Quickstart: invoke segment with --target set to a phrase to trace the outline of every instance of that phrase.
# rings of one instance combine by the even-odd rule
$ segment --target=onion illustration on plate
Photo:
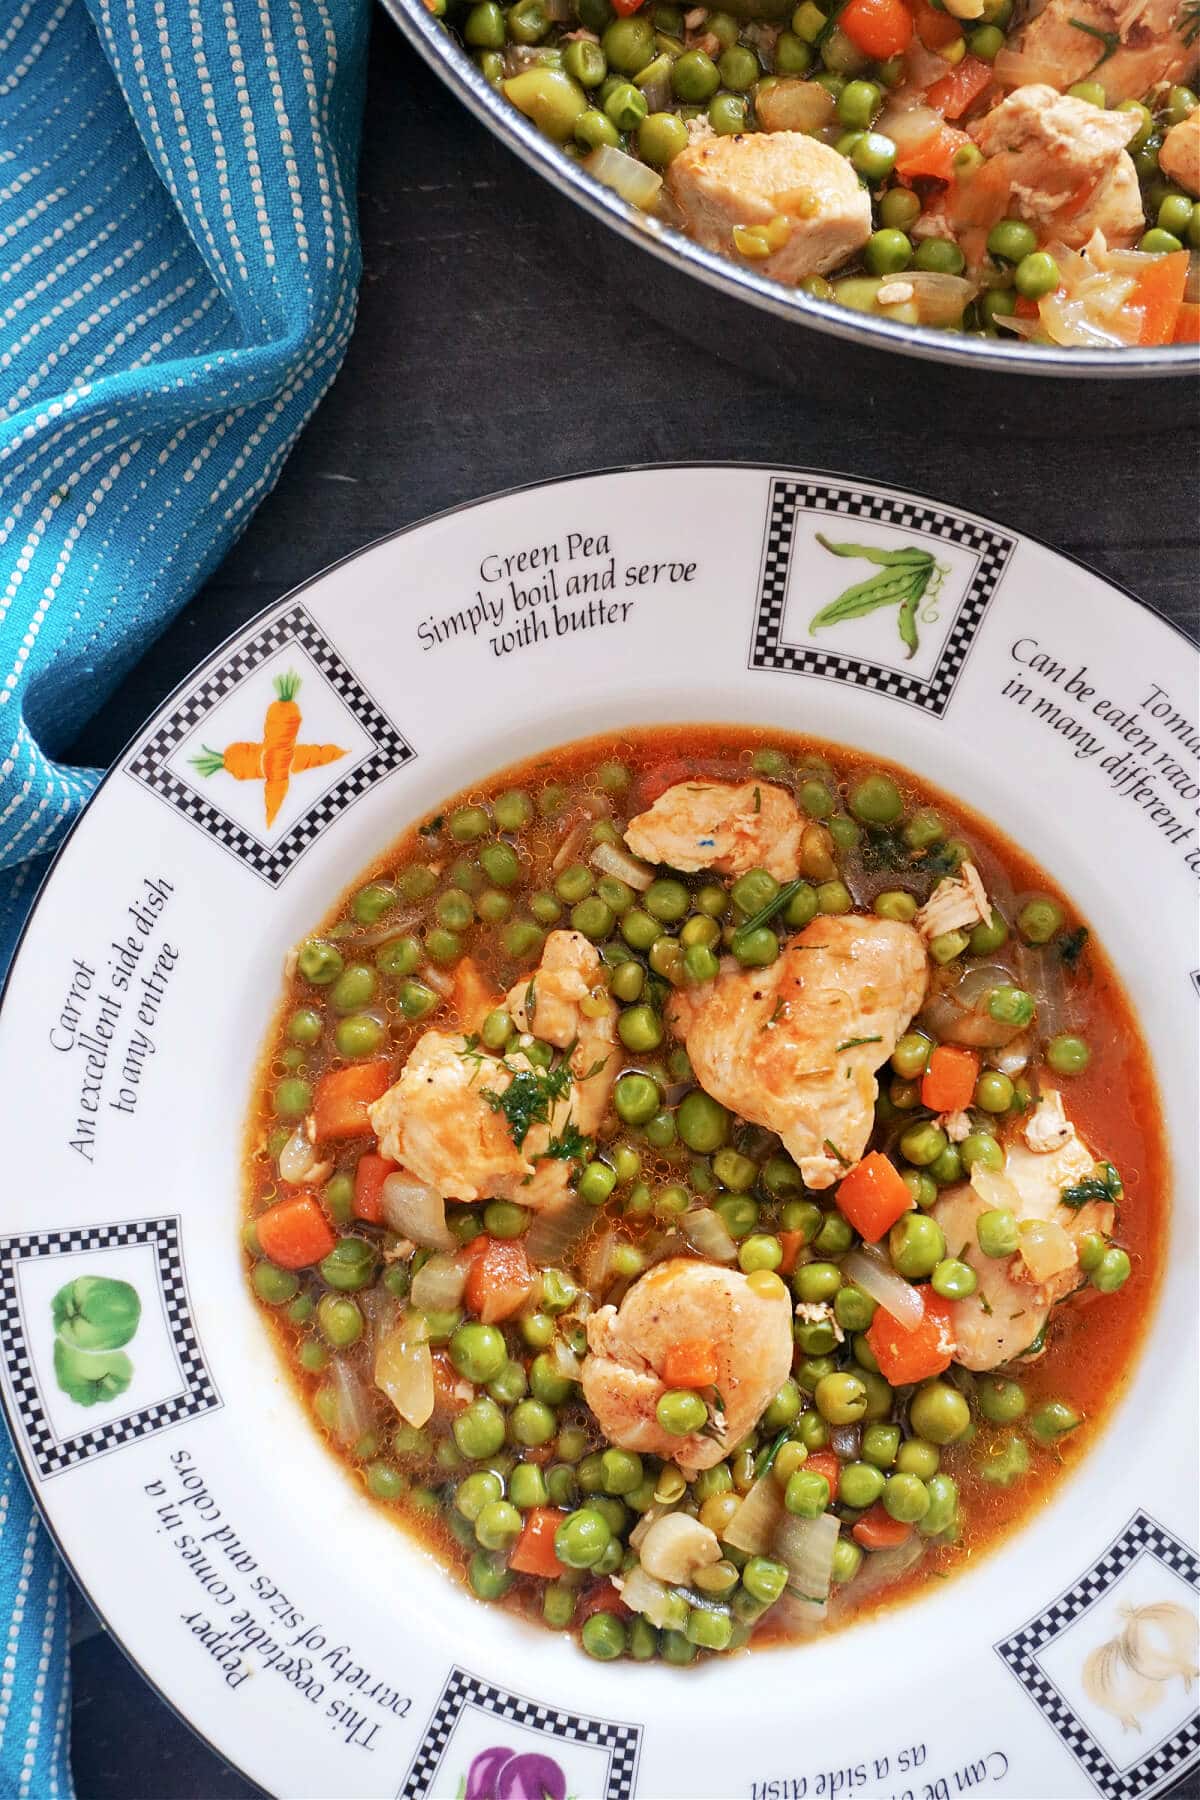
[[[480,1752],[472,1760],[459,1792],[459,1800],[567,1800],[565,1773],[553,1758],[538,1752],[517,1752],[505,1746],[496,1746]]]
[[[1142,1729],[1142,1716],[1156,1708],[1166,1696],[1169,1683],[1178,1676],[1188,1692],[1200,1671],[1200,1624],[1187,1608],[1172,1601],[1142,1606],[1125,1606],[1118,1610],[1125,1622],[1123,1630],[1091,1652],[1083,1664],[1082,1678],[1086,1693],[1097,1705],[1117,1719],[1125,1731]]]

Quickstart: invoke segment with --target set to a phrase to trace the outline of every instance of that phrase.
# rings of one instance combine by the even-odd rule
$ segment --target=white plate
[[[484,501],[378,543],[272,607],[193,675],[119,761],[59,855],[23,939],[0,1017],[0,1082],[8,1112],[0,1265],[4,1403],[33,1487],[62,1550],[106,1623],[162,1694],[234,1765],[279,1796],[456,1796],[474,1755],[493,1744],[552,1755],[572,1796],[939,1799],[975,1790],[1030,1799],[1154,1794],[1198,1754],[1192,1699],[1180,1680],[1158,1683],[1129,1726],[1095,1707],[1080,1682],[1082,1659],[1121,1628],[1119,1607],[1153,1600],[1192,1606],[1197,1585],[1194,1380],[1197,806],[1194,754],[1196,653],[1174,630],[1087,571],[1000,527],[892,490],[807,472],[708,466],[599,474]],[[238,1243],[241,1143],[251,1079],[286,951],[375,852],[448,793],[511,760],[584,734],[661,719],[745,721],[799,729],[892,757],[978,807],[1055,874],[1099,933],[1132,995],[1157,1064],[1177,1192],[1164,1288],[1143,1354],[1099,1444],[1023,1532],[940,1591],[816,1645],[682,1670],[597,1662],[470,1599],[359,1495],[299,1412],[243,1280]],[[115,1401],[84,1410],[55,1386],[50,1296],[78,1273],[119,1274],[143,1297],[132,1386]],[[806,622],[846,581],[814,537],[832,522],[862,543],[929,543],[947,572],[910,661],[889,609],[811,637]],[[344,757],[295,777],[270,831],[258,783],[201,778],[187,761],[200,745],[258,738],[273,676],[299,670],[304,740],[343,746]]]

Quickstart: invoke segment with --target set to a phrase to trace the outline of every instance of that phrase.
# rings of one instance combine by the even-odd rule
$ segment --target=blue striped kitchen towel
[[[273,483],[294,440],[335,374],[352,329],[359,269],[354,193],[367,29],[366,0],[0,0],[0,970],[4,966],[41,869],[99,779],[60,760],[80,726],[225,553]],[[10,1454],[0,1460],[0,1613],[11,1621],[0,1667],[0,1797],[69,1795],[65,1613],[61,1574]]]

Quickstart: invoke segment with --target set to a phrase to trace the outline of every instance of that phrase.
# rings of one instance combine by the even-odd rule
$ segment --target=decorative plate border
[[[125,764],[128,774],[145,785],[271,886],[278,886],[311,843],[341,813],[385,775],[413,759],[417,753],[385,715],[302,604],[296,603],[239,645],[195,688],[180,698],[169,716]],[[325,793],[275,846],[267,846],[181,780],[168,768],[168,760],[180,743],[204,718],[211,708],[271,656],[290,643],[306,651],[372,740],[375,748]]]
[[[1200,1595],[1200,1557],[1144,1511],[1138,1510],[1097,1561],[1051,1605],[994,1648],[1106,1800],[1140,1800],[1165,1781],[1179,1778],[1200,1752],[1200,1715],[1196,1714],[1129,1768],[1120,1771],[1041,1667],[1037,1654],[1104,1596],[1124,1572],[1143,1555],[1151,1555]]]
[[[455,1665],[450,1672],[396,1800],[425,1800],[431,1793],[454,1729],[465,1707],[472,1706],[523,1727],[543,1733],[552,1738],[609,1750],[609,1773],[605,1792],[597,1800],[631,1800],[635,1787],[642,1731],[641,1725],[594,1718],[553,1708],[527,1697],[504,1690]]]
[[[38,1473],[44,1481],[68,1469],[223,1405],[206,1365],[192,1318],[181,1252],[179,1216],[44,1231],[0,1238],[0,1340],[3,1344],[6,1376],[14,1408]],[[45,1412],[29,1349],[16,1278],[18,1263],[60,1255],[146,1244],[154,1249],[166,1320],[183,1380],[181,1393],[62,1439],[57,1436]]]
[[[782,670],[846,682],[884,693],[940,718],[948,706],[978,627],[1018,542],[1015,537],[944,510],[893,494],[823,481],[774,477],[771,482],[760,582],[749,662],[750,669]],[[782,627],[796,518],[802,512],[861,518],[944,539],[976,554],[976,569],[933,674],[926,679],[861,658],[784,642]]]

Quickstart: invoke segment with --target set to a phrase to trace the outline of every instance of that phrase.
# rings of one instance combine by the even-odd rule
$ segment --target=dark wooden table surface
[[[74,747],[78,760],[107,763],[178,681],[238,624],[318,569],[386,532],[471,496],[568,472],[639,461],[736,458],[827,467],[912,487],[997,518],[1083,558],[1196,634],[1198,435],[1118,436],[1099,444],[1071,436],[1069,387],[1032,401],[1028,430],[995,425],[982,384],[970,416],[930,366],[918,415],[848,377],[834,412],[739,370],[715,343],[706,354],[639,309],[600,306],[585,262],[578,260],[539,181],[457,106],[383,19],[376,20],[359,193],[365,269],[358,324],[343,371],[288,461],[278,485],[214,578],[138,667]],[[220,1763],[152,1693],[109,1639],[83,1622],[74,1653],[73,1757],[79,1800],[238,1800],[257,1791]],[[643,258],[641,301],[652,308],[657,269]]]

